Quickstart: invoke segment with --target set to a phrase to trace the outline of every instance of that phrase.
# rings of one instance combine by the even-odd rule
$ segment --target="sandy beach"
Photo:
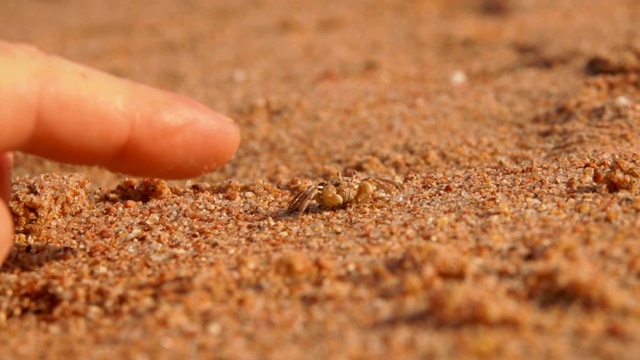
[[[243,137],[235,158],[216,172],[185,181],[133,178],[99,168],[60,164],[26,154],[17,153],[11,206],[16,226],[15,246],[0,271],[0,344],[3,359],[70,358],[95,359],[298,359],[635,359],[640,348],[640,2],[629,0],[296,1],[292,0],[190,1],[28,1],[3,3],[0,13],[0,39],[32,43],[43,50],[109,73],[193,98],[238,122]],[[377,185],[367,201],[329,208],[312,199],[305,211],[285,211],[298,193],[336,177],[339,171],[356,187],[366,177],[386,179],[400,187]]]

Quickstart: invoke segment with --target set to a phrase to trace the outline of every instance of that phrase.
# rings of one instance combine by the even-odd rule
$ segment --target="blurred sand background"
[[[238,122],[244,139],[235,158],[217,172],[184,182],[132,179],[100,169],[59,164],[18,153],[12,206],[17,228],[15,248],[0,272],[0,345],[4,358],[493,358],[634,359],[640,351],[640,221],[640,156],[640,3],[633,0],[296,1],[292,0],[192,1],[51,1],[4,1],[0,6],[0,39],[33,43],[44,50],[110,73],[195,98]],[[329,179],[337,171],[351,171],[401,182],[402,192],[376,193],[370,202],[333,211],[313,204],[307,213],[286,217],[282,211],[305,184]]]

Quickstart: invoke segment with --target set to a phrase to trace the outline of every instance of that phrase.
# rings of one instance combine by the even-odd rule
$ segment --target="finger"
[[[0,109],[0,123],[4,124],[0,136],[0,152],[19,150],[72,164],[103,165],[115,171],[125,172],[133,175],[178,178],[190,177],[214,170],[229,160],[237,149],[240,139],[239,130],[233,122],[192,100],[118,78],[41,52],[29,46],[0,42],[0,97],[3,103]]]
[[[4,153],[0,153],[0,200],[4,200],[8,205],[11,198],[11,172],[13,167],[14,161],[12,152],[6,152]]]
[[[4,153],[0,153],[0,266],[8,255],[11,248],[14,229],[13,223],[8,206],[11,196],[11,172],[13,165],[13,154],[9,152]]]
[[[9,211],[7,204],[4,200],[0,199],[0,266],[7,257],[10,251],[12,244],[12,237],[14,232],[14,228],[12,218]]]
[[[13,222],[8,207],[11,195],[11,170],[13,166],[13,154],[8,152],[4,153],[0,153],[0,265],[1,265],[9,253],[12,243],[12,236],[14,231]]]

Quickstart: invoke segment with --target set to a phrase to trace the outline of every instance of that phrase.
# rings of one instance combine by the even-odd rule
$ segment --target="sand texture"
[[[30,42],[46,50],[119,76],[190,96],[238,121],[243,141],[235,158],[217,172],[187,181],[133,179],[101,169],[58,164],[18,153],[11,206],[16,224],[15,247],[0,272],[0,347],[3,359],[58,358],[107,359],[249,359],[258,358],[417,359],[472,358],[493,359],[636,359],[640,353],[640,4],[634,0],[473,0],[395,1],[387,0],[100,1],[4,1],[0,13],[0,38]],[[312,201],[305,213],[284,213],[293,197],[308,187],[333,178],[337,171],[397,181],[401,190],[378,189],[367,202],[331,209]]]

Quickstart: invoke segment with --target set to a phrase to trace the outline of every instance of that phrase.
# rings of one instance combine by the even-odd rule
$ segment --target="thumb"
[[[12,245],[12,238],[14,230],[12,218],[8,207],[6,203],[2,200],[0,200],[0,266],[4,261],[10,252]]]
[[[2,264],[8,255],[12,245],[12,238],[14,231],[13,221],[11,215],[8,205],[11,197],[11,170],[13,166],[13,153],[2,153],[0,156],[0,265]]]

